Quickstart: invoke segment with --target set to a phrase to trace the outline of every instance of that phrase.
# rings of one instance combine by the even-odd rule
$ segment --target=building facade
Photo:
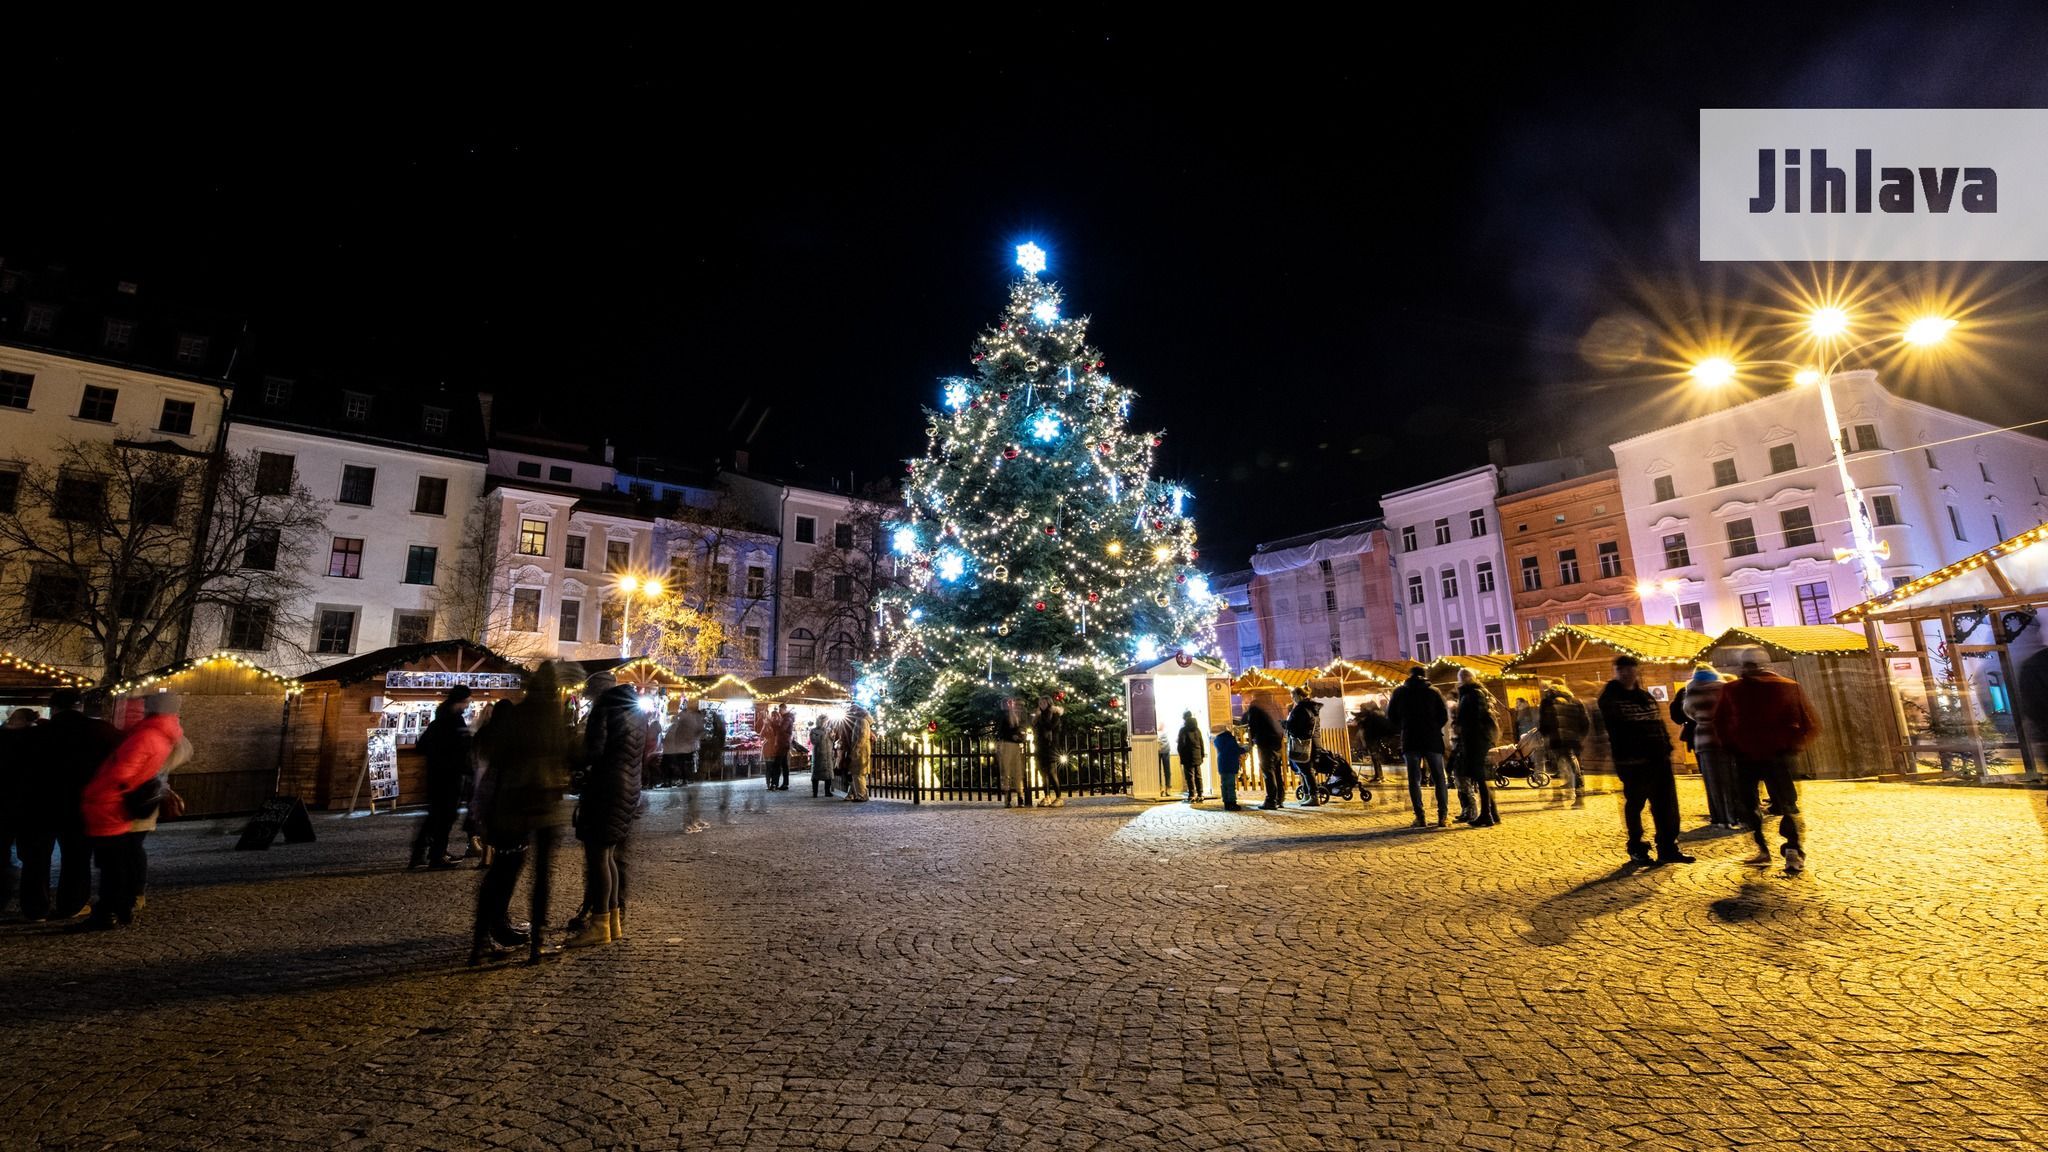
[[[900,503],[766,478],[735,470],[723,474],[722,479],[753,520],[776,525],[781,567],[776,579],[782,597],[774,620],[780,655],[775,671],[784,675],[819,673],[845,685],[853,682],[857,662],[871,658],[876,638],[874,603],[876,594],[898,574],[886,535]]]
[[[1645,619],[1636,588],[1636,572],[1617,472],[1610,470],[1552,483],[1500,498],[1498,505],[1514,612],[1522,632],[1515,648],[1524,648],[1556,624],[1631,624],[1668,622]]]
[[[1256,546],[1251,560],[1253,573],[1248,592],[1248,606],[1257,626],[1261,663],[1268,667],[1318,668],[1335,659],[1395,659],[1403,649],[1389,532],[1382,520],[1367,520]],[[1244,640],[1240,629],[1240,654]]]
[[[1871,370],[1859,370],[1832,378],[1841,428],[1829,429],[1815,388],[1791,388],[1613,444],[1631,543],[1642,581],[1659,589],[1645,604],[1646,615],[1712,634],[1739,625],[1831,623],[1834,611],[1865,599],[1859,568],[1836,559],[1854,544],[1845,497],[1833,460],[1832,438],[1842,438],[1851,475],[1864,494],[1887,581],[1896,586],[2048,520],[2048,442],[1892,394]]]
[[[1264,664],[1264,645],[1257,618],[1251,607],[1250,591],[1255,572],[1247,569],[1217,576],[1211,579],[1211,589],[1217,608],[1215,628],[1218,650],[1226,665],[1234,672]]]
[[[1398,573],[1397,602],[1402,657],[1426,662],[1438,656],[1515,651],[1516,626],[1496,503],[1500,493],[1500,469],[1490,464],[1443,479],[1384,495],[1381,500],[1384,524],[1393,548]]]

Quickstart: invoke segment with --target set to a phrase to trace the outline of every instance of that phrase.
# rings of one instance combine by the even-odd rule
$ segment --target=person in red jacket
[[[78,926],[84,930],[100,930],[130,923],[147,864],[143,840],[156,824],[157,810],[153,807],[139,817],[130,810],[128,794],[174,768],[189,752],[178,717],[179,697],[168,692],[145,697],[145,714],[88,781],[80,800],[84,826],[100,868],[100,898],[89,917]]]
[[[1764,816],[1757,803],[1759,783],[1769,799],[1769,813],[1779,816],[1786,872],[1795,876],[1804,870],[1803,821],[1799,811],[1794,771],[1797,755],[1819,734],[1819,720],[1798,683],[1767,670],[1764,652],[1751,648],[1742,655],[1740,677],[1724,685],[1714,715],[1714,737],[1734,755],[1739,775],[1738,806],[1759,852],[1748,863],[1767,866],[1773,859],[1762,828]]]

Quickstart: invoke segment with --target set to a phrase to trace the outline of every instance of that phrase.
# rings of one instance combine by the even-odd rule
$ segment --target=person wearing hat
[[[1246,708],[1244,718],[1249,740],[1255,752],[1266,794],[1264,801],[1258,806],[1263,810],[1278,810],[1281,806],[1285,772],[1281,762],[1284,753],[1284,735],[1280,724],[1266,706],[1251,702]]]
[[[1674,698],[1673,708],[1684,718],[1708,802],[1710,826],[1718,828],[1733,829],[1740,827],[1734,797],[1734,768],[1716,735],[1714,717],[1722,688],[1720,675],[1711,668],[1700,668]]]
[[[439,869],[455,866],[447,850],[449,836],[459,809],[463,781],[471,772],[473,737],[466,723],[465,708],[472,694],[470,687],[458,685],[449,689],[414,746],[424,756],[428,812],[413,841],[409,868],[427,865]]]
[[[1426,669],[1418,665],[1411,667],[1407,678],[1390,696],[1387,712],[1388,720],[1400,734],[1407,772],[1409,793],[1414,813],[1413,829],[1428,827],[1423,804],[1423,774],[1426,767],[1434,786],[1438,828],[1448,827],[1448,780],[1446,775],[1444,729],[1448,721],[1448,709],[1441,695],[1426,682]]]
[[[1752,647],[1742,652],[1740,677],[1722,688],[1715,719],[1717,739],[1732,752],[1739,772],[1738,805],[1758,851],[1747,863],[1767,866],[1773,858],[1762,829],[1764,814],[1758,807],[1759,785],[1767,794],[1770,814],[1778,815],[1785,871],[1794,876],[1804,871],[1803,819],[1800,813],[1794,772],[1799,752],[1818,736],[1820,721],[1798,683],[1768,670],[1765,653]]]
[[[1597,701],[1607,732],[1615,768],[1623,787],[1623,815],[1628,837],[1627,854],[1637,864],[1652,865],[1651,849],[1644,841],[1643,808],[1650,807],[1656,846],[1655,864],[1695,862],[1676,844],[1680,829],[1680,812],[1671,762],[1672,744],[1663,708],[1641,683],[1637,658],[1623,653],[1614,659],[1615,678],[1606,683]]]
[[[1184,723],[1178,735],[1177,750],[1185,777],[1187,802],[1191,804],[1203,799],[1203,783],[1202,770],[1208,746],[1208,739],[1193,711],[1184,711]]]
[[[86,930],[102,930],[130,924],[146,875],[145,836],[155,828],[160,805],[168,790],[166,778],[192,755],[179,720],[180,696],[163,692],[145,697],[143,719],[130,729],[114,752],[100,765],[80,796],[83,825],[100,867],[100,898],[87,919],[74,927]]]

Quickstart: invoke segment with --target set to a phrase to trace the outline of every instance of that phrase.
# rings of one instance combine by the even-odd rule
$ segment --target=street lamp
[[[1671,599],[1674,626],[1684,627],[1677,597],[1683,586],[1682,581],[1674,578],[1668,578],[1660,582],[1645,580],[1637,582],[1636,589],[1639,599],[1646,601],[1660,593]]]
[[[657,578],[640,578],[627,573],[618,578],[614,585],[623,595],[623,604],[620,648],[622,659],[630,657],[630,607],[636,592],[651,601],[659,598],[665,591],[663,583]]]

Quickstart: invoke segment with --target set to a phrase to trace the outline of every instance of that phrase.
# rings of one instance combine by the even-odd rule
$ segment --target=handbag
[[[182,818],[186,814],[187,806],[181,795],[166,785],[159,814],[162,819],[176,820]]]
[[[164,802],[168,787],[161,775],[155,775],[122,794],[122,803],[125,814],[132,820],[148,819]]]

